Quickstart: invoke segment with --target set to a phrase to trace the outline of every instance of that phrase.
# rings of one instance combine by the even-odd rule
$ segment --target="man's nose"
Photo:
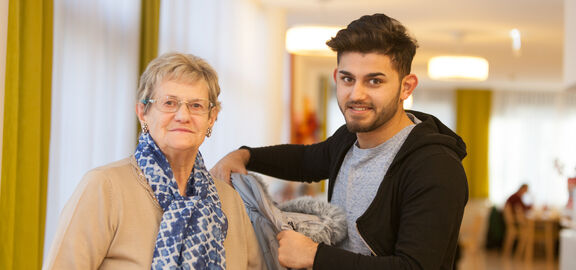
[[[351,90],[349,99],[350,98],[352,100],[361,100],[365,98],[366,96],[366,87],[359,82],[358,82],[356,83],[355,83]]]

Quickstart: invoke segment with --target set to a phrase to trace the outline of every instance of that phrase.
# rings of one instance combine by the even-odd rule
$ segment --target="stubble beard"
[[[344,108],[340,108],[344,114],[347,128],[349,132],[356,133],[361,133],[374,131],[389,122],[395,115],[398,109],[399,104],[400,90],[399,89],[394,99],[389,102],[386,106],[384,106],[380,112],[376,111],[376,116],[374,120],[367,123],[360,123],[362,122],[351,119],[344,113],[346,108],[350,105],[357,104],[363,104],[360,102],[354,102],[352,101],[347,103]],[[371,108],[376,109],[372,104],[368,104]]]

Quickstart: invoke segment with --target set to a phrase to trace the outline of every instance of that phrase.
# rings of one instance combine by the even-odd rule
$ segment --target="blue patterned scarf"
[[[138,165],[145,176],[164,212],[158,232],[151,269],[225,269],[225,252],[223,243],[227,233],[227,220],[222,210],[220,201],[213,180],[205,167],[201,153],[197,154],[193,170],[188,180],[186,190],[186,196],[181,196],[170,166],[166,158],[148,133],[142,133],[139,139],[139,143],[135,152],[135,157]]]

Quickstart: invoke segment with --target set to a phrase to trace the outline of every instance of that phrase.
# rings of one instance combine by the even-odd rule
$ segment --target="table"
[[[523,234],[524,240],[525,261],[527,266],[531,266],[534,253],[534,245],[535,239],[544,242],[546,261],[548,265],[552,265],[554,262],[555,242],[558,238],[558,230],[560,218],[560,215],[558,211],[550,210],[542,210],[540,211],[528,211],[526,214],[526,218],[522,234]]]

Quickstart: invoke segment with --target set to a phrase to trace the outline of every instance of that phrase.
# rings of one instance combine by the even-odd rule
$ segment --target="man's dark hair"
[[[406,28],[398,21],[383,14],[376,14],[372,15],[366,15],[350,23],[346,28],[339,31],[336,36],[332,38],[326,43],[333,51],[337,52],[337,59],[339,63],[342,54],[346,52],[373,53],[377,53],[389,56],[393,66],[398,72],[401,79],[410,73],[412,60],[418,46],[417,41],[408,35]]]

